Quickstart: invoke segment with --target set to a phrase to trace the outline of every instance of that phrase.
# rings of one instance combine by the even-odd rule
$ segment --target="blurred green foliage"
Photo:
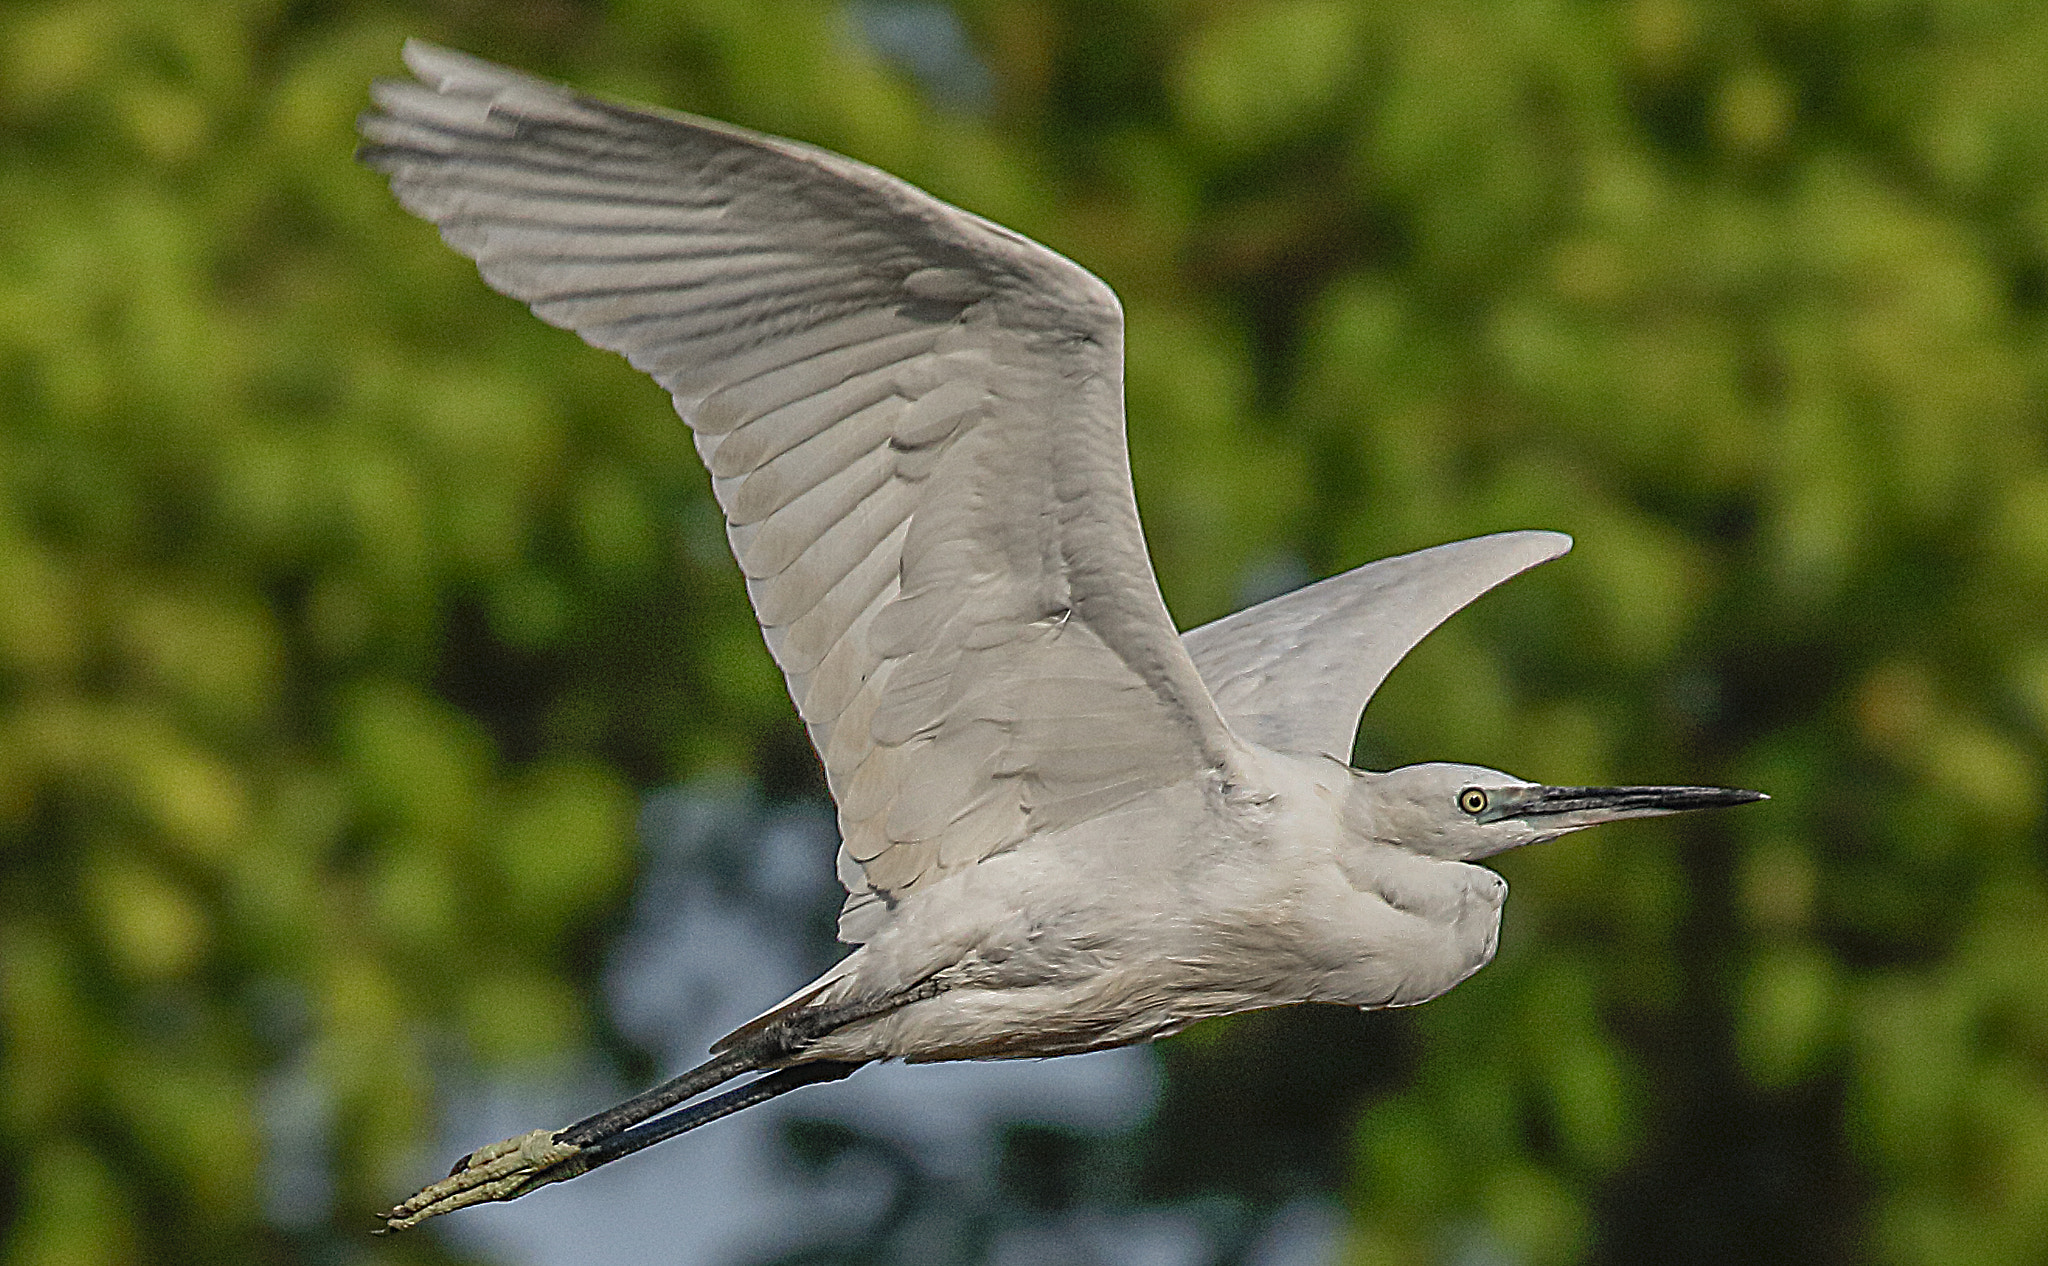
[[[1316,0],[964,0],[959,9],[994,84],[986,110],[931,106],[832,3],[372,5],[41,0],[0,9],[0,1263],[438,1259],[433,1239],[362,1240],[431,1134],[437,1068],[559,1059],[605,1035],[590,976],[630,879],[633,790],[722,767],[815,791],[802,740],[749,616],[687,438],[658,389],[496,296],[348,157],[366,86],[416,33],[610,93],[696,110],[853,153],[1064,250],[1115,284],[1128,305],[1132,460],[1163,585],[1184,624],[1218,616],[1263,583],[1488,530],[1539,525],[1575,533],[1578,552],[1453,621],[1396,674],[1368,716],[1361,760],[1472,759],[1552,782],[1717,781],[1770,789],[1773,805],[1695,822],[1613,828],[1502,861],[1516,889],[1499,962],[1356,1058],[1402,1058],[1359,1108],[1349,1146],[1350,1261],[2026,1263],[2048,1252],[2048,887],[2041,822],[2048,719],[2048,341],[2048,8],[1986,0],[1454,0],[1415,6]],[[267,1213],[262,1088],[287,1067],[316,1087],[334,1191],[311,1223]],[[1169,1106],[1199,1101],[1268,1028],[1245,1021],[1168,1044]],[[1166,1155],[1195,1188],[1210,1157]]]

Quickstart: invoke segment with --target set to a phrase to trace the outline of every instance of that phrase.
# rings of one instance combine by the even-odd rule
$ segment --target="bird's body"
[[[1437,997],[1494,954],[1506,884],[1475,860],[1605,821],[1758,799],[1718,788],[1547,788],[1479,767],[1430,763],[1377,774],[1345,764],[1362,709],[1387,672],[1430,630],[1491,587],[1570,548],[1553,532],[1505,532],[1372,563],[1181,635],[1168,617],[1143,544],[1123,440],[1121,309],[1108,286],[1056,253],[847,158],[715,122],[601,102],[456,53],[410,43],[406,58],[421,82],[378,84],[363,156],[499,289],[642,368],[669,390],[695,438],[765,638],[815,745],[840,814],[841,938],[858,947],[816,982],[720,1042],[707,1063],[595,1118],[487,1147],[389,1215],[394,1229],[479,1200],[514,1198],[807,1082],[843,1076],[865,1062],[1058,1055],[1154,1039],[1208,1017],[1303,1002],[1399,1007]],[[750,1071],[765,1077],[685,1107],[677,1106]]]
[[[1046,835],[907,899],[888,927],[797,997],[827,1005],[898,994],[935,979],[944,990],[822,1037],[805,1055],[838,1060],[926,1060],[1059,1055],[1163,1037],[1203,1018],[1308,1001],[1379,1007],[1426,1002],[1483,966],[1493,955],[1506,883],[1485,867],[1411,853],[1392,844],[1346,836],[1346,806],[1361,776],[1333,760],[1248,748],[1241,753],[1241,783],[1202,779],[1153,791],[1105,815]]]
[[[897,918],[798,997],[825,1005],[892,996],[934,978],[942,992],[828,1034],[804,1052],[820,1059],[983,1059],[1076,1053],[1164,1037],[1197,1020],[1300,1002],[1397,1007],[1433,999],[1493,958],[1507,885],[1492,870],[1347,835],[1346,808],[1361,776],[1332,759],[1246,748],[1242,784],[1200,779],[1155,792],[982,864],[904,902]]]

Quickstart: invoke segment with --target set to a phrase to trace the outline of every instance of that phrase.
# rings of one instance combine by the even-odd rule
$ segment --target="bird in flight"
[[[411,41],[404,57],[416,80],[377,83],[360,154],[496,288],[657,379],[694,435],[765,638],[821,758],[840,822],[841,939],[856,948],[822,976],[714,1045],[706,1063],[592,1118],[484,1147],[385,1216],[392,1231],[476,1202],[513,1199],[806,1084],[839,1079],[867,1063],[1054,1056],[1158,1039],[1208,1017],[1308,1001],[1388,1008],[1434,999],[1490,961],[1507,885],[1477,860],[1603,822],[1759,801],[1760,793],[1711,787],[1550,787],[1477,766],[1435,762],[1374,773],[1347,765],[1363,706],[1394,665],[1429,631],[1493,586],[1570,548],[1558,532],[1504,532],[1371,563],[1181,635],[1166,611],[1141,534],[1124,443],[1121,306],[1105,283],[1053,251],[841,155],[700,118],[597,100],[457,52]]]

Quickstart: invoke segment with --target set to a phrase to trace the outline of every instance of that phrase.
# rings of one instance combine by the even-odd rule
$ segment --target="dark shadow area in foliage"
[[[1160,1105],[1145,1144],[1139,1191],[1149,1198],[1179,1199],[1208,1194],[1230,1194],[1266,1207],[1308,1194],[1334,1194],[1348,1169],[1352,1127],[1359,1109],[1370,1096],[1402,1084],[1412,1071],[1412,1046],[1404,1017],[1394,1012],[1363,1012],[1344,1007],[1314,1005],[1259,1012],[1214,1023],[1209,1031],[1159,1048],[1166,1079]]]

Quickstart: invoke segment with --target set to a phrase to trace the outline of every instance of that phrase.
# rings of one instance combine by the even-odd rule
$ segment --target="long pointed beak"
[[[1535,787],[1504,807],[1499,817],[1532,819],[1546,826],[1552,818],[1560,828],[1572,829],[1620,819],[1663,815],[1757,802],[1769,799],[1764,793],[1742,789],[1686,786],[1642,786],[1634,787]]]

